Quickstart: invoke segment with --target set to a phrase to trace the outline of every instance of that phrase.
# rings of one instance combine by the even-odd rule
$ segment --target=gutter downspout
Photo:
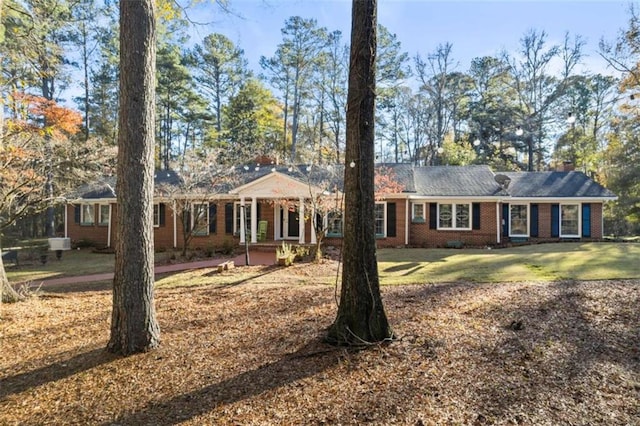
[[[107,243],[107,247],[111,247],[111,240],[112,220],[112,205],[113,204],[109,203],[109,217],[108,228]]]
[[[176,200],[172,201],[173,222],[173,248],[176,249],[177,247],[177,223],[176,204]]]
[[[409,199],[407,198],[405,202],[405,246],[408,246],[409,242],[409,235],[410,215],[411,213],[409,209],[410,205],[409,204]]]
[[[500,207],[501,201],[496,201],[496,213],[497,237],[497,244],[501,244],[501,228],[500,211]]]

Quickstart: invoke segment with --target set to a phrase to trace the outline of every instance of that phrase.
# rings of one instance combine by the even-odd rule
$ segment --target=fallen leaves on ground
[[[382,288],[386,310],[398,340],[359,351],[325,345],[321,339],[336,314],[336,289],[331,285],[297,284],[292,275],[304,275],[301,269],[269,269],[268,282],[216,285],[216,274],[211,274],[211,285],[157,290],[156,306],[162,330],[161,348],[122,359],[104,351],[109,336],[111,293],[91,287],[82,291],[45,294],[22,303],[2,306],[0,328],[0,425],[70,424],[121,425],[207,424],[254,425],[327,425],[342,424],[464,425],[508,424],[543,425],[576,424],[628,425],[640,423],[640,281],[627,281],[485,284],[459,283]]]

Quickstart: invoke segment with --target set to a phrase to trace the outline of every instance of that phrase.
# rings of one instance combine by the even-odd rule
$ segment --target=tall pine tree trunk
[[[376,0],[353,0],[352,19],[351,52],[347,106],[347,118],[344,186],[345,198],[345,216],[343,247],[343,267],[340,303],[336,320],[328,330],[327,341],[340,345],[364,345],[392,338],[392,331],[387,320],[380,293],[376,252],[374,208],[375,204],[374,187],[374,122],[375,98],[376,18]]]
[[[115,273],[113,284],[113,303],[111,335],[107,350],[125,355],[150,350],[158,346],[160,332],[155,313],[154,300],[153,199],[153,162],[155,119],[155,92],[156,24],[154,0],[129,0],[120,2],[120,97],[117,178],[117,197],[118,207]]]

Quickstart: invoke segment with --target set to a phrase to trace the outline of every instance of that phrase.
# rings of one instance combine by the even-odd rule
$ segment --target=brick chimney
[[[571,161],[566,160],[562,162],[561,169],[560,171],[569,172],[569,171],[573,171],[575,170],[575,166],[573,162]]]

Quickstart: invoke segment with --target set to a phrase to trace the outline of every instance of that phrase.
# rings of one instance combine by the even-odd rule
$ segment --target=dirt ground
[[[157,290],[156,305],[163,334],[160,349],[122,359],[104,351],[109,336],[111,292],[96,285],[59,289],[17,304],[1,306],[0,317],[0,425],[72,424],[77,425],[333,425],[337,424],[466,425],[505,424],[542,425],[640,425],[640,281],[481,284],[461,283],[383,288],[384,305],[397,337],[395,342],[358,351],[328,346],[321,339],[337,313],[335,286],[308,284],[310,276],[331,273],[332,262],[312,269],[270,268],[267,281],[218,286],[212,273],[210,286]],[[305,273],[305,284],[294,278]]]

